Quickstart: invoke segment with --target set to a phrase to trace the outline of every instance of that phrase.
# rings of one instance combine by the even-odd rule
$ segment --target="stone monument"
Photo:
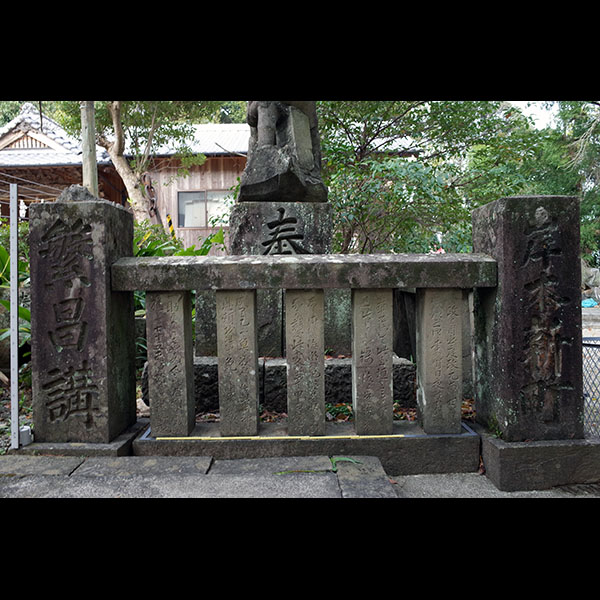
[[[230,252],[235,255],[240,254],[270,255],[279,254],[326,254],[331,252],[332,224],[332,209],[327,200],[327,189],[321,178],[321,154],[315,101],[249,101],[246,119],[251,129],[246,167],[240,181],[240,194],[230,216]],[[285,293],[281,290],[257,290],[258,356],[280,357],[285,355],[284,331]],[[331,290],[324,294],[325,326],[325,347],[340,353],[350,353],[350,296],[347,290]],[[216,356],[216,334],[213,317],[215,306],[214,292],[202,292],[197,295],[196,315],[207,315],[197,320],[195,356]]]
[[[315,101],[248,101],[247,120],[251,130],[249,144],[247,165],[240,182],[239,202],[327,202],[327,190],[321,179],[321,165],[320,144]]]
[[[562,196],[505,197],[473,211],[473,251],[487,253],[498,261],[498,288],[475,290],[475,340],[477,419],[490,430],[496,432],[506,441],[579,439],[583,437],[583,414],[579,242],[579,206],[577,198]]]
[[[64,191],[55,203],[33,204],[30,209],[30,252],[32,293],[31,301],[33,410],[36,442],[109,443],[136,421],[134,356],[135,358],[134,309],[132,294],[111,291],[110,267],[117,259],[132,255],[133,218],[131,213],[119,205],[94,197],[83,186],[72,186]]]

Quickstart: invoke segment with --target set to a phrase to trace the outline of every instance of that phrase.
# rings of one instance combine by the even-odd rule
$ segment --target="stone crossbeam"
[[[112,266],[112,290],[117,291],[147,290],[151,291],[265,289],[380,288],[460,288],[495,287],[497,280],[496,260],[485,254],[462,254],[458,254],[329,255],[258,256],[254,255],[224,256],[146,257],[118,259]]]

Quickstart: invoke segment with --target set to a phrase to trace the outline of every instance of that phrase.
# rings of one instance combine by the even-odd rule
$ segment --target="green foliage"
[[[211,120],[211,121],[225,124],[230,123],[246,123],[246,115],[247,101],[225,101],[220,103]]]
[[[558,128],[563,137],[568,153],[568,169],[577,179],[577,192],[581,199],[581,236],[582,254],[591,266],[600,267],[600,108],[600,101],[558,101]]]
[[[13,101],[0,101],[0,127],[4,125],[10,121],[14,118],[19,114],[20,108],[23,103],[22,101]]]
[[[20,305],[18,307],[19,324],[18,328],[19,340],[19,348],[29,344],[31,338],[31,317],[30,310]],[[10,256],[7,250],[2,246],[0,246],[0,289],[5,289],[10,290]],[[26,261],[18,260],[18,281],[20,286],[29,284],[29,263]],[[10,328],[4,328],[0,330],[0,341],[9,338],[11,334]],[[10,301],[5,299],[0,299],[0,304],[9,312],[11,308]]]
[[[485,181],[490,193],[495,181],[503,181],[507,174],[505,162],[522,154],[527,142],[515,134],[527,126],[527,120],[508,104],[499,102],[416,101],[410,102],[336,102],[318,102],[323,154],[323,173],[334,209],[334,252],[425,251],[439,247],[439,235],[459,249],[469,249],[468,234],[471,208],[476,205],[464,191],[470,180]],[[475,152],[480,171],[474,171],[468,154]],[[502,156],[493,155],[489,148],[502,150]],[[516,190],[521,180],[512,184]],[[488,191],[481,185],[479,192]]]
[[[471,251],[471,210],[503,196],[538,194],[574,195],[581,199],[581,233],[582,253],[590,265],[600,265],[600,102],[559,102],[559,119],[556,127],[539,130],[516,107],[504,102],[417,101],[409,102],[389,101],[347,102],[318,102],[323,158],[323,174],[334,210],[334,252],[426,252],[437,248],[441,239],[445,251]]]
[[[135,223],[134,227],[133,246],[133,252],[135,257],[152,256],[163,256],[172,255],[176,252],[183,249],[183,243],[178,239],[172,237],[160,224],[152,224],[148,219]]]
[[[444,229],[448,222],[454,223],[468,217],[466,209],[456,197],[447,190],[450,173],[448,169],[404,158],[389,157],[380,159],[371,158],[363,160],[359,167],[341,168],[330,177],[330,201],[334,209],[335,240],[336,251],[368,253],[376,251],[394,251],[399,252],[414,251],[415,238],[432,238],[437,231]]]
[[[148,142],[152,142],[153,147],[169,146],[179,150],[183,156],[192,159],[186,143],[193,139],[193,124],[201,122],[216,112],[221,103],[212,101],[201,102],[191,101],[123,101],[121,109],[121,122],[128,144],[128,149],[134,161],[140,162],[144,156]],[[64,128],[74,135],[80,136],[81,127],[80,102],[70,101],[57,102],[56,117]],[[112,118],[108,108],[108,102],[96,101],[95,106],[95,124],[98,137],[109,139],[114,133]]]
[[[338,468],[337,466],[339,462],[349,462],[355,464],[362,464],[361,462],[357,460],[350,457],[337,456],[335,457],[330,457],[330,460],[332,464],[332,469],[331,469],[334,473],[337,472]]]
[[[134,256],[139,257],[153,256],[157,257],[170,256],[203,256],[208,255],[213,246],[224,246],[224,232],[222,228],[206,237],[198,248],[193,245],[185,249],[181,240],[172,237],[161,225],[151,223],[147,220],[134,224],[133,250]],[[144,317],[146,312],[146,295],[144,291],[134,291],[134,308],[136,317]],[[147,353],[147,344],[145,338],[140,337],[136,338],[136,360],[144,362]],[[192,308],[192,321],[195,322],[195,308]],[[195,306],[195,302],[191,303]]]
[[[151,224],[147,219],[139,223],[135,223],[133,242],[133,252],[135,257],[150,256],[201,256],[208,255],[213,246],[224,246],[225,242],[224,237],[224,232],[222,228],[216,232],[207,236],[198,249],[195,245],[185,248],[181,240],[171,236],[160,224]]]
[[[19,260],[25,263],[29,263],[29,225],[28,221],[18,223],[18,248]],[[0,247],[4,248],[8,254],[10,250],[10,225],[8,220],[2,220],[0,223]]]

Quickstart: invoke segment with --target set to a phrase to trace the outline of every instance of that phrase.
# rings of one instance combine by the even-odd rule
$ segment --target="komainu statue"
[[[248,101],[247,120],[251,130],[246,168],[241,178],[239,201],[327,202],[327,189],[321,180],[321,154],[315,101]]]

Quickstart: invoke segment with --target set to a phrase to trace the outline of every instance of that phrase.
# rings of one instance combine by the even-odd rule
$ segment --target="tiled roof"
[[[246,155],[248,150],[248,143],[250,135],[250,127],[246,124],[199,124],[194,126],[195,132],[195,138],[190,144],[192,151],[208,155],[220,155],[241,154]],[[167,145],[156,149],[156,155],[161,156],[173,154],[176,148],[174,145]]]
[[[30,103],[25,103],[22,107],[20,114],[0,129],[0,141],[5,135],[18,131],[33,131],[44,134],[64,150],[53,148],[12,148],[0,149],[0,167],[81,165],[81,143],[65,131],[58,123],[43,115],[41,131],[39,110]],[[195,139],[190,144],[192,151],[209,155],[247,154],[250,131],[248,124],[202,124],[194,126],[196,132]],[[98,164],[112,164],[105,149],[97,146],[96,155]],[[175,154],[176,145],[166,145],[156,150],[156,155],[165,156]]]
[[[13,132],[21,131],[26,132],[31,131],[43,134],[61,148],[6,148],[0,150],[0,166],[49,166],[82,165],[81,155],[82,151],[81,144],[78,140],[71,136],[57,123],[43,114],[40,128],[40,113],[32,104],[26,103],[22,106],[20,114],[0,129],[0,139]],[[96,146],[97,164],[111,164],[108,154],[103,148]]]
[[[0,127],[0,139],[6,134],[14,130],[20,129],[24,131],[31,130],[40,131],[40,115],[39,110],[30,103],[24,103],[21,108],[21,112],[13,119],[2,127]],[[80,145],[77,140],[67,134],[63,128],[50,118],[42,114],[42,123],[41,132],[57,143],[64,147],[66,151],[75,152],[80,151]]]
[[[12,149],[0,150],[0,167],[63,166],[81,166],[82,162],[81,153],[76,154],[67,152],[62,152],[49,148],[35,148],[18,150]],[[97,156],[97,162],[100,164],[109,164],[110,160],[103,160]]]

